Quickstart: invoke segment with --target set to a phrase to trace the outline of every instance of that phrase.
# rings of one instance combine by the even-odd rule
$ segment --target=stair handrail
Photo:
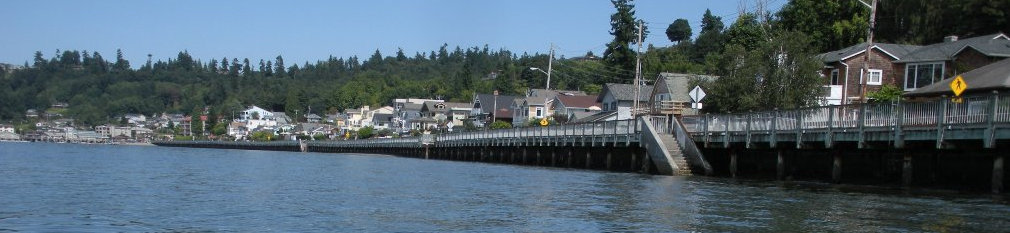
[[[672,117],[673,123],[669,125],[681,149],[681,152],[691,159],[687,160],[691,163],[692,167],[698,167],[703,168],[706,176],[711,176],[713,173],[713,169],[704,157],[700,150],[687,131],[686,128],[678,117]]]

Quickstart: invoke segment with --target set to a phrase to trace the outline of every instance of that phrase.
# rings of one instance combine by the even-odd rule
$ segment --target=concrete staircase
[[[675,170],[673,175],[680,176],[689,176],[693,174],[690,166],[676,139],[672,134],[660,134],[660,138],[665,147],[668,151],[672,163],[676,165]]]

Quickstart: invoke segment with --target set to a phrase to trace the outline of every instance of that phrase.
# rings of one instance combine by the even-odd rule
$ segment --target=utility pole
[[[552,42],[550,46],[549,61],[547,75],[547,80],[546,89],[549,90],[550,90],[550,82],[551,78],[552,64],[554,52],[554,46]]]
[[[871,50],[873,46],[873,37],[875,25],[875,16],[877,5],[877,0],[872,0],[871,4],[868,4],[862,0],[858,0],[863,4],[871,8],[871,14],[869,20],[867,40],[867,47],[864,53],[864,60],[863,69],[861,72],[862,79],[861,82],[860,99],[860,103],[866,103],[866,98],[867,84],[870,77],[869,67]]]
[[[633,104],[632,115],[635,116],[639,108],[639,101],[641,89],[641,84],[640,79],[641,73],[641,53],[642,41],[643,21],[639,20],[638,29],[637,45],[638,45],[636,57],[636,64],[634,84],[635,86],[635,92]]]
[[[492,112],[492,117],[490,121],[485,127],[486,129],[491,127],[489,126],[492,124],[493,124],[496,119],[497,107],[497,98],[499,94],[498,90],[494,90],[493,95],[494,93],[494,102]]]

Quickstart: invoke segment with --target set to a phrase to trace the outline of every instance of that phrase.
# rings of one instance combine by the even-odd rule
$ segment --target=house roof
[[[378,113],[373,116],[373,122],[392,122],[392,119],[396,117],[396,115],[392,114],[380,113]]]
[[[275,121],[280,124],[288,124],[291,122],[291,118],[287,116],[285,112],[273,112],[273,117]]]
[[[973,93],[977,93],[994,90],[1003,90],[1010,89],[1010,58],[1008,58],[967,72],[960,75],[964,80],[967,87],[963,94]],[[904,94],[907,97],[915,97],[932,96],[949,95],[953,94],[950,84],[954,77],[950,77],[940,81]]]
[[[629,84],[606,83],[597,100],[598,102],[602,102],[605,95],[609,93],[611,95],[618,101],[634,101],[635,99],[634,92],[635,94],[635,85]],[[648,101],[649,97],[653,90],[653,86],[649,85],[643,85],[639,94],[638,99],[640,101]]]
[[[535,106],[533,105],[541,106],[545,105],[549,100],[547,99],[551,98],[555,98],[552,96],[528,96],[530,97],[526,97],[523,99],[526,104],[530,106]]]
[[[579,118],[573,121],[573,123],[586,122],[606,121],[609,118],[618,116],[616,111],[608,111],[606,112],[599,112],[592,115]]]
[[[496,114],[511,114],[511,110],[509,107],[513,102],[515,100],[520,97],[509,95],[498,95],[497,98],[492,94],[476,94],[476,101],[480,101],[480,113],[491,113],[496,104],[500,111]],[[506,111],[502,112],[503,107]],[[497,104],[494,103],[497,102]]]
[[[863,42],[849,47],[834,51],[823,53],[816,56],[821,58],[824,63],[829,63],[843,61],[854,56],[862,54],[866,49],[867,43]],[[907,55],[917,49],[921,48],[923,46],[898,44],[880,43],[874,43],[873,49],[878,50],[897,60],[901,60]]]
[[[596,101],[599,96],[576,96],[558,95],[557,98],[563,105],[567,107],[582,108],[588,108],[593,106],[600,107],[600,104]]]
[[[557,90],[537,89],[529,89],[526,94],[529,96],[537,96],[548,97],[552,98],[558,95],[586,95],[586,93],[582,91],[562,90]]]
[[[445,112],[450,110],[454,108],[472,108],[471,103],[448,102],[444,102],[428,101],[424,103],[420,111],[435,112]]]
[[[321,117],[319,115],[315,114],[309,114],[305,117],[310,119],[314,118],[317,119],[321,119]]]
[[[670,73],[665,72],[660,74],[657,82],[657,85],[663,84],[665,89],[669,92],[672,100],[676,101],[687,102],[691,101],[690,97],[688,93],[691,89],[690,82],[693,79],[702,79],[708,81],[713,81],[719,78],[718,76],[690,74]],[[660,89],[656,87],[655,91],[659,91]]]
[[[599,113],[599,111],[573,111],[569,113],[571,114],[569,121],[574,121],[576,120],[585,118],[593,115]]]
[[[932,61],[945,61],[950,60],[956,55],[965,49],[970,48],[974,49],[987,56],[1000,57],[1010,57],[1010,38],[1001,33],[986,35],[949,42],[940,43],[924,46],[910,53],[895,63],[927,62]]]
[[[416,112],[421,110],[423,106],[423,104],[419,104],[413,103],[407,102],[409,103],[403,103],[403,107],[402,107],[401,111],[414,111]]]

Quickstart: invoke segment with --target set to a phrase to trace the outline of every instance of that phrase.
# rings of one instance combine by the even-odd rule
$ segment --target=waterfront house
[[[480,94],[476,94],[471,102],[472,106],[472,110],[469,117],[470,119],[476,127],[483,127],[489,122],[496,121],[512,122],[513,116],[513,108],[511,108],[513,101],[520,97],[509,95]]]
[[[869,76],[866,82],[866,92],[878,91],[885,84],[895,85],[905,91],[911,91],[937,82],[944,78],[967,71],[1010,57],[1010,39],[1002,33],[992,34],[964,39],[960,39],[956,36],[946,36],[942,42],[924,46],[899,44],[875,43],[871,49],[868,73],[864,71],[866,43],[858,44],[840,50],[828,52],[818,55],[824,64],[821,74],[826,80],[824,99],[821,104],[830,105],[843,104],[858,100],[864,93],[862,92],[863,76]]]
[[[517,99],[514,103],[514,113],[512,125],[515,126],[525,126],[530,120],[545,118],[551,115],[547,106],[552,97],[546,96],[529,96],[527,97]]]
[[[242,122],[234,121],[230,123],[229,122],[227,135],[228,135],[235,138],[243,138],[247,136],[249,131],[246,127],[246,123]]]
[[[322,117],[318,116],[320,115],[309,113],[311,114],[306,115],[306,121],[309,123],[319,123],[322,121]]]
[[[844,103],[849,103],[860,98],[861,87],[863,82],[862,77],[867,73],[863,71],[865,60],[867,44],[861,43],[842,49],[823,53],[817,56],[825,64],[821,71],[821,76],[827,79],[827,85],[824,86],[825,92],[823,96],[822,105],[836,105]],[[898,65],[893,62],[903,58],[908,54],[922,46],[882,43],[875,43],[870,51],[869,73],[871,77],[867,81],[867,91],[876,91],[884,84],[898,85],[901,77]]]
[[[377,113],[372,115],[372,124],[375,129],[389,129],[394,127],[394,121],[397,115],[389,113]]]
[[[145,115],[141,114],[128,113],[130,114],[124,114],[123,118],[125,118],[127,122],[127,124],[134,125],[138,125],[142,126],[146,124],[148,119]]]
[[[415,119],[422,117],[420,113],[423,104],[406,103],[399,109],[397,111],[398,122],[400,122],[400,132],[403,133],[408,132],[409,130],[414,128],[410,126],[409,122]]]
[[[271,120],[275,122],[274,125],[278,126],[289,125],[294,123],[294,121],[284,112],[272,112],[272,116],[269,118],[263,120]]]
[[[72,142],[85,143],[107,143],[110,139],[109,137],[94,131],[76,131],[71,134],[67,136],[68,141]]]
[[[512,126],[522,126],[535,119],[547,118],[553,115],[552,108],[553,101],[558,95],[579,96],[583,96],[587,94],[581,91],[559,90],[535,89],[528,89],[524,98],[518,98],[512,103],[513,113]]]
[[[692,101],[688,93],[695,87],[691,83],[696,83],[702,81],[714,81],[718,78],[717,76],[690,74],[669,73],[664,72],[659,74],[654,87],[649,95],[650,110],[652,114],[669,115],[690,115],[697,114],[699,110],[690,108]]]
[[[346,114],[347,118],[343,127],[343,129],[350,131],[356,131],[364,126],[363,121],[365,117],[365,113],[371,109],[366,105],[356,109],[345,109],[343,114]]]
[[[637,97],[635,96],[636,86],[631,84],[606,83],[601,91],[597,101],[602,104],[602,111],[607,112],[617,112],[616,120],[632,119],[633,107],[636,97],[639,102],[639,109],[634,111],[644,113],[648,109],[650,96],[653,90],[653,86],[649,85],[641,85],[640,91]]]
[[[178,127],[182,130],[181,135],[192,136],[192,117],[187,115],[186,114],[178,123]]]
[[[251,106],[247,109],[242,111],[239,116],[238,121],[244,122],[248,122],[250,120],[258,120],[270,118],[273,118],[273,113],[257,106]]]
[[[455,126],[463,126],[464,122],[472,111],[472,106],[470,103],[448,102],[443,102],[429,101],[424,103],[420,111],[420,115],[423,117],[427,117],[433,119],[438,125],[438,127],[443,127],[450,122]]]
[[[600,104],[596,101],[599,96],[589,95],[576,96],[572,95],[557,95],[554,100],[550,110],[554,113],[552,116],[561,116],[565,118],[565,121],[569,122],[577,120],[581,118],[585,118],[602,111]]]
[[[13,133],[15,133],[15,129],[12,125],[0,124],[0,132]]]
[[[991,95],[993,91],[1002,92],[1004,93],[1010,89],[1010,58],[1002,60],[970,71],[960,74],[967,88],[962,92],[962,96],[980,96]],[[911,98],[934,98],[944,96],[954,96],[949,84],[959,75],[954,75],[930,85],[918,88],[915,90],[905,93],[903,96]],[[984,106],[978,106],[980,114]]]
[[[1001,33],[993,34],[969,38],[962,40],[955,36],[949,36],[941,43],[924,46],[908,54],[903,58],[894,63],[901,65],[899,71],[903,71],[902,86],[904,90],[909,91],[924,87],[956,74],[966,72],[1010,57],[1010,38]]]
[[[344,125],[347,117],[346,115],[339,113],[335,113],[337,114],[328,114],[324,115],[326,116],[325,122],[339,127]]]
[[[325,135],[331,135],[334,129],[335,128],[331,125],[316,123],[300,123],[294,129],[295,134],[308,136]]]

